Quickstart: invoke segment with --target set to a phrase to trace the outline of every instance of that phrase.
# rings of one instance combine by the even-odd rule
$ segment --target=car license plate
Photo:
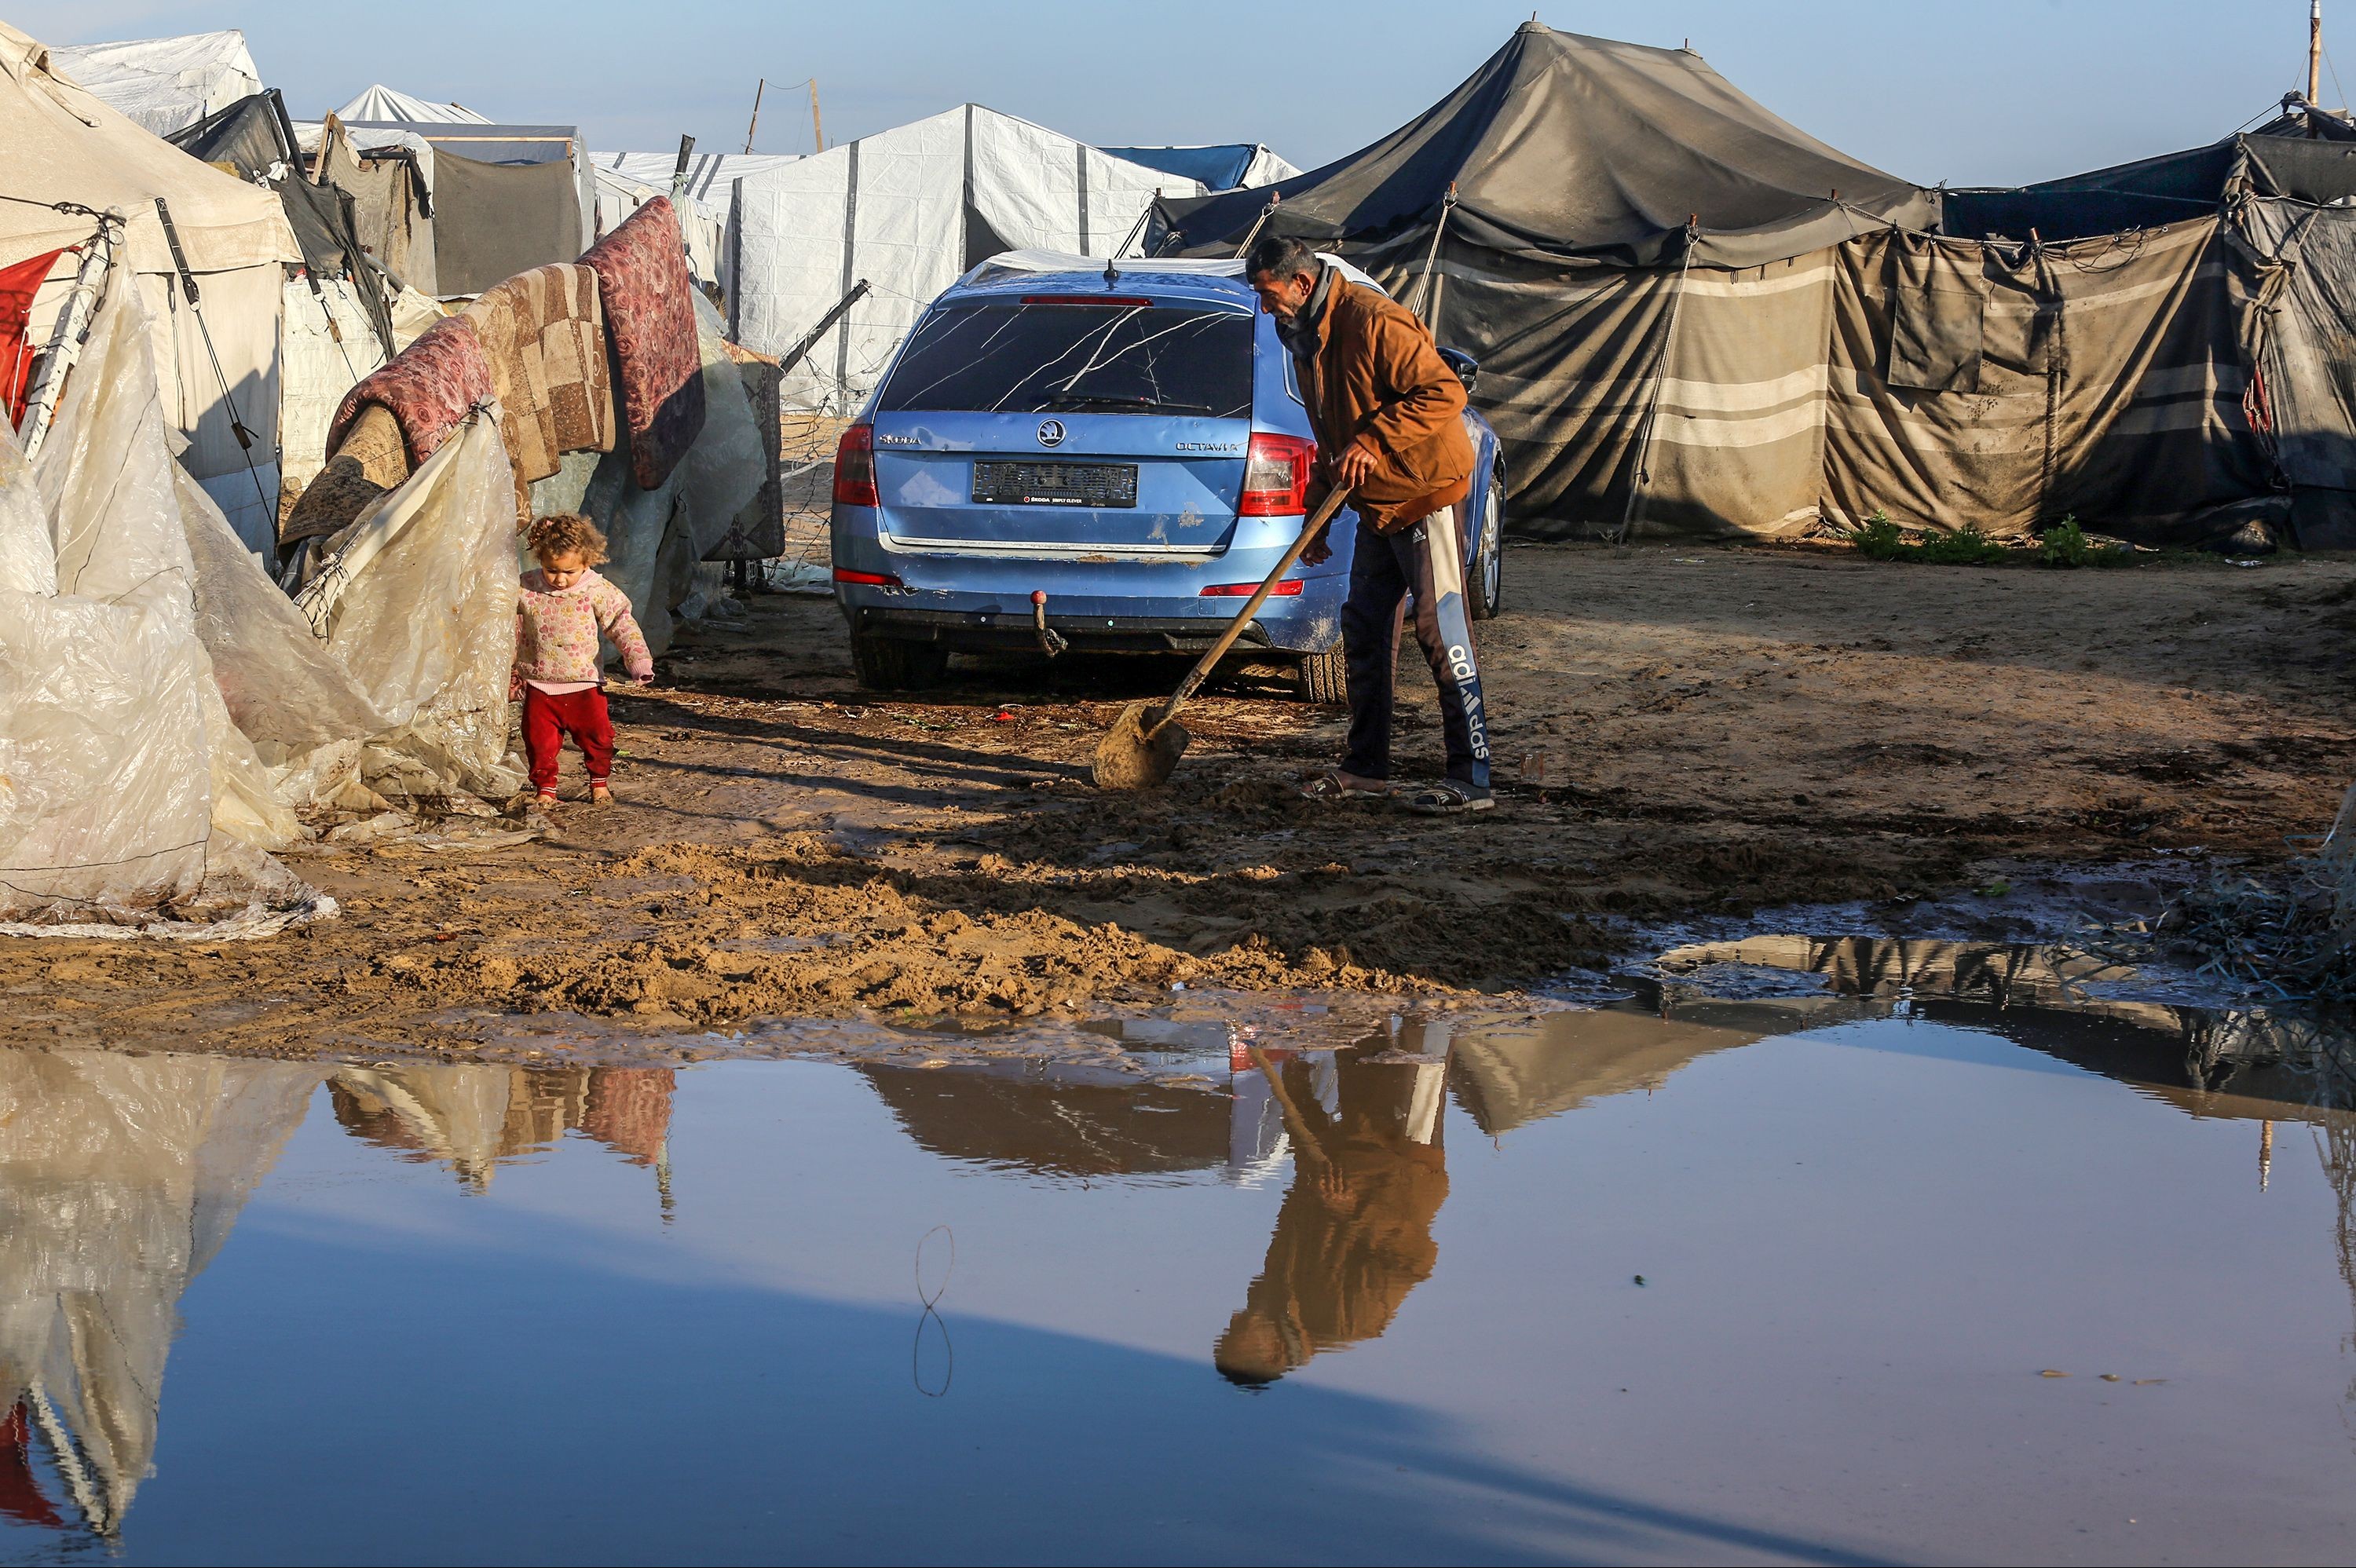
[[[977,504],[1070,507],[1105,508],[1134,508],[1137,503],[1137,464],[980,461],[973,465],[972,499]]]

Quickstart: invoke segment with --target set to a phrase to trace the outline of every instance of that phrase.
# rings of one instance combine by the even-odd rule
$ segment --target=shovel
[[[1174,692],[1148,720],[1149,702],[1133,702],[1126,708],[1100,742],[1092,760],[1092,779],[1098,788],[1108,790],[1131,790],[1156,786],[1167,781],[1188,746],[1191,735],[1174,718],[1231,647],[1275,588],[1349,496],[1345,487],[1333,488],[1305,523],[1300,534],[1212,647],[1205,652]]]

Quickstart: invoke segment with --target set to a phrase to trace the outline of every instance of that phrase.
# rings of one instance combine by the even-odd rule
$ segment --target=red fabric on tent
[[[0,269],[0,401],[5,404],[12,427],[21,421],[29,388],[31,368],[36,350],[25,338],[35,295],[61,253],[61,248]]]

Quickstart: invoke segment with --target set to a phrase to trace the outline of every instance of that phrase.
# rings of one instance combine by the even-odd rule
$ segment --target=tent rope
[[[1438,311],[1441,296],[1440,278],[1437,269],[1437,254],[1450,218],[1458,202],[1456,184],[1451,181],[1442,201],[1424,264],[1424,308],[1422,314],[1425,325],[1436,340],[1438,336]]]
[[[1633,475],[1622,523],[1610,539],[1611,543],[1625,545],[1642,517],[1643,504],[1650,479],[1649,454],[1677,329],[1687,282],[1700,234],[1697,217],[1690,219],[1685,230],[1686,242],[1670,309],[1636,445]]]
[[[251,453],[254,434],[241,420],[202,310],[197,283],[187,259],[165,197],[156,197],[155,206],[186,298],[197,323],[228,411],[232,434],[238,443],[265,523],[275,534],[276,519]]]

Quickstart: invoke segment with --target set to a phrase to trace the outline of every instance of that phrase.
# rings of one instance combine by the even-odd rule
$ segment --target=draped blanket
[[[326,448],[330,456],[338,451],[364,409],[373,404],[385,408],[399,427],[412,470],[424,463],[474,408],[498,395],[491,367],[474,324],[462,315],[437,321],[392,360],[358,383],[345,395],[330,424]]]
[[[614,411],[596,273],[583,265],[561,264],[538,267],[509,278],[484,293],[462,314],[480,340],[502,412],[502,433],[520,484],[556,474],[563,453],[612,450],[614,443]]]
[[[618,366],[622,411],[630,441],[633,477],[643,490],[659,488],[702,429],[706,411],[691,288],[678,219],[667,198],[658,197],[643,206],[581,257],[581,264],[594,271],[601,287],[605,319]]]

